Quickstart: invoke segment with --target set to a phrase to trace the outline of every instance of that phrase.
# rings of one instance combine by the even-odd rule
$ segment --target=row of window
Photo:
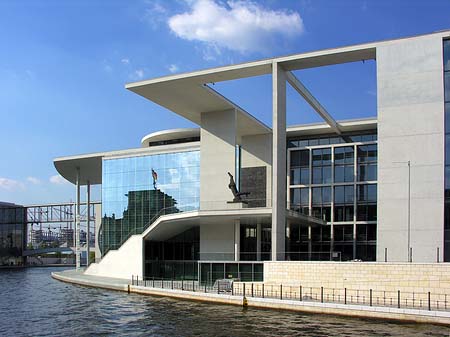
[[[350,182],[359,181],[373,181],[377,180],[377,149],[376,144],[357,146],[358,157],[357,158],[357,172],[355,172],[354,163],[354,147],[345,147],[335,148],[334,165],[334,183]],[[332,183],[332,173],[331,148],[325,148],[323,149],[315,149],[311,151],[312,162],[310,166],[310,150],[305,150],[291,151],[290,173],[291,185],[326,184]],[[312,175],[309,174],[312,169]]]
[[[334,187],[334,204],[353,204],[354,200],[354,185],[342,185]],[[357,202],[361,203],[365,202],[369,203],[377,201],[377,184],[364,184],[356,186]],[[312,199],[312,205],[325,204],[330,204],[332,200],[332,188],[328,186],[321,187],[311,187]],[[291,204],[300,205],[309,205],[309,187],[304,187],[302,188],[291,188],[290,193],[290,200]]]
[[[339,144],[358,142],[362,142],[377,141],[377,134],[371,133],[373,134],[355,135],[333,136],[325,136],[318,138],[317,137],[309,139],[300,139],[290,138],[287,143],[287,148],[296,148],[301,147],[322,145]]]
[[[376,231],[377,227],[376,224],[356,224],[356,241],[372,241],[376,240]],[[354,234],[353,233],[353,225],[338,225],[333,227],[334,241],[353,241]],[[288,239],[290,243],[295,243],[308,242],[309,235],[309,231],[307,227],[299,226],[290,228],[289,237]],[[311,230],[311,240],[314,242],[327,242],[331,241],[331,226],[323,226],[319,227],[313,227]]]

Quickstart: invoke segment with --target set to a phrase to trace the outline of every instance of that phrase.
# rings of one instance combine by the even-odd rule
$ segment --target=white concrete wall
[[[234,260],[234,223],[229,221],[225,223],[216,222],[212,223],[202,223],[200,227],[200,250],[201,260],[217,260],[221,261],[228,260]]]
[[[241,168],[252,167],[266,166],[266,190],[267,206],[270,207],[271,203],[272,186],[271,182],[272,168],[272,134],[263,134],[259,135],[247,136],[242,137],[240,142],[241,148]]]
[[[228,171],[234,176],[235,168],[236,121],[236,113],[235,109],[218,112],[212,112],[202,113],[201,122],[200,168],[200,206],[201,210],[221,209],[227,209],[227,201],[233,200],[233,196],[228,187],[229,181]]]
[[[440,248],[442,262],[443,245],[444,201],[444,110],[442,40],[439,36],[423,36],[409,39],[389,42],[377,48],[378,114],[378,210],[377,261],[384,261],[384,249],[388,248],[388,261],[408,261],[407,235],[408,175],[407,161],[411,161],[411,241],[414,262],[431,262],[436,261],[437,246]]]
[[[141,235],[133,235],[117,250],[111,250],[104,256],[100,262],[91,264],[89,268],[85,272],[85,274],[90,275],[127,279],[131,279],[132,275],[142,278],[143,274],[143,240]]]

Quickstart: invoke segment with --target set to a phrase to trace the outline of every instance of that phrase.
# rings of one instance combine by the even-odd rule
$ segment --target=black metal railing
[[[233,280],[217,280],[214,284],[204,283],[200,283],[196,280],[181,280],[154,278],[139,279],[136,275],[131,277],[131,286],[137,286],[207,293],[213,293],[237,296],[248,297],[310,302],[331,303],[350,305],[386,307],[434,311],[450,311],[450,305],[448,295],[428,292],[410,292],[398,290],[394,291],[385,291],[369,289],[332,288],[320,287],[307,287],[300,285],[296,286],[279,284],[265,284],[260,282],[246,283]]]

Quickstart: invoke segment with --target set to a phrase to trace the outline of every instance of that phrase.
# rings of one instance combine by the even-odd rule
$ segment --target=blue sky
[[[76,154],[139,147],[141,137],[156,130],[192,126],[189,122],[125,89],[125,83],[154,77],[300,52],[426,33],[450,28],[450,1],[401,1],[336,1],[326,0],[272,1],[249,1],[177,0],[170,1],[88,0],[67,1],[53,0],[0,0],[0,142],[2,151],[0,159],[0,200],[21,203],[69,201],[74,198],[74,188],[58,176],[52,161],[55,157]],[[296,72],[300,78],[336,119],[343,119],[374,116],[376,112],[375,62],[371,61]],[[216,84],[215,88],[267,124],[271,124],[271,84],[269,76]],[[293,124],[319,121],[308,106],[289,88],[288,95],[288,123]]]

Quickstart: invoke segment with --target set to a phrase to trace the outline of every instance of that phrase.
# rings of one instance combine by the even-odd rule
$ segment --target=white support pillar
[[[272,196],[273,200],[272,207],[272,244],[271,249],[273,261],[281,260],[285,260],[285,233],[286,211],[286,117],[286,76],[285,72],[278,63],[273,62],[272,66],[273,120],[273,140],[272,144],[273,148],[272,169]]]
[[[234,237],[235,241],[234,246],[234,259],[235,261],[239,261],[240,259],[240,221],[239,219],[234,221]]]
[[[257,261],[261,261],[261,238],[262,232],[261,228],[261,224],[258,220],[256,231],[257,231],[256,235],[257,241],[256,247],[257,253]]]
[[[88,179],[86,187],[86,205],[87,209],[86,214],[87,214],[86,221],[86,257],[86,266],[88,267],[90,263],[90,183]]]
[[[76,269],[80,269],[81,262],[80,259],[80,170],[81,169],[77,168],[76,187],[76,196],[75,217],[75,249]]]

